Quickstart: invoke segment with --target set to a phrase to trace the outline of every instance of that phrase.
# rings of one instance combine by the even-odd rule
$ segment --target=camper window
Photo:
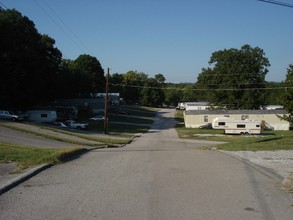
[[[218,125],[225,126],[225,122],[218,122]]]
[[[241,118],[241,120],[244,120],[249,119],[249,115],[242,115]]]
[[[208,122],[208,116],[204,116],[204,122]]]
[[[237,124],[237,128],[245,128],[245,124]]]

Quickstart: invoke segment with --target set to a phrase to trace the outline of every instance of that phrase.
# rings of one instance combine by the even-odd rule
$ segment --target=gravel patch
[[[244,159],[252,163],[269,169],[281,177],[282,177],[283,181],[283,185],[287,190],[288,191],[293,192],[293,150],[283,151],[285,150],[282,150],[278,151],[255,151],[257,152],[251,151],[221,151],[226,154],[240,158]]]

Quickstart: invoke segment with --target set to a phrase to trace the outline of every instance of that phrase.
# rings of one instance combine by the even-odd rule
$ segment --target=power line
[[[280,1],[268,0],[256,0],[258,1],[268,3],[277,5],[286,7],[293,8],[293,4],[281,2]]]
[[[81,50],[81,52],[84,52],[84,48],[83,50],[76,42],[63,28],[64,27],[61,27],[51,15],[41,6],[37,0],[34,0],[34,1],[43,12],[50,18],[63,33]]]
[[[254,90],[282,90],[293,89],[293,87],[283,86],[281,87],[277,87],[265,88],[267,87],[261,88],[198,88],[190,89],[193,91],[235,91]],[[186,90],[190,90],[188,89],[184,88],[170,87],[159,87],[143,86],[133,85],[117,84],[109,83],[109,85],[116,86],[124,87],[129,88],[144,88],[162,90],[179,90],[183,91]]]
[[[90,50],[78,36],[70,29],[68,25],[66,25],[66,24],[62,19],[49,5],[45,0],[43,0],[43,1],[45,5],[58,19],[69,32],[73,35],[86,50],[92,54]]]
[[[6,5],[3,4],[2,2],[0,2],[0,9],[5,8],[5,9],[9,9],[6,7]],[[1,6],[1,5],[3,5]],[[3,6],[3,7],[2,6]]]

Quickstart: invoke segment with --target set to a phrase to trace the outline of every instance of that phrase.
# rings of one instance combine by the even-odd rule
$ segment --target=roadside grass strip
[[[79,145],[96,147],[98,146],[102,146],[106,144],[124,144],[125,140],[116,139],[116,140],[108,138],[101,138],[91,137],[84,135],[63,131],[56,129],[40,126],[39,127],[43,129],[45,129],[64,134],[74,136],[85,139],[85,141],[79,141],[55,136],[53,135],[44,134],[44,133],[22,128],[16,126],[0,123],[0,126],[26,133],[32,134],[34,135],[43,137],[48,139],[55,140],[67,143]],[[92,143],[86,142],[86,140],[90,140],[98,143]]]
[[[58,164],[68,160],[70,158],[80,154],[87,151],[87,149],[83,148],[58,149],[48,148],[40,148],[28,147],[11,144],[4,143],[0,143],[0,163],[15,163],[19,169],[19,171],[23,170],[27,168],[46,163]]]

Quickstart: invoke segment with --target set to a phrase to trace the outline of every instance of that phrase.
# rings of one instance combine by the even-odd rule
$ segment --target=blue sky
[[[281,81],[285,79],[288,66],[293,63],[293,9],[261,2],[256,0],[24,0],[0,0],[1,5],[10,9],[14,8],[32,20],[40,33],[47,34],[56,40],[56,45],[62,53],[64,58],[75,59],[81,54],[90,54],[98,59],[105,70],[109,67],[112,73],[125,73],[130,70],[147,73],[151,78],[156,74],[160,73],[164,75],[167,82],[196,82],[197,77],[201,70],[209,66],[208,62],[213,52],[220,50],[234,48],[238,49],[245,44],[262,48],[271,64],[266,79],[268,81]],[[293,4],[293,0],[281,0],[284,2]]]

